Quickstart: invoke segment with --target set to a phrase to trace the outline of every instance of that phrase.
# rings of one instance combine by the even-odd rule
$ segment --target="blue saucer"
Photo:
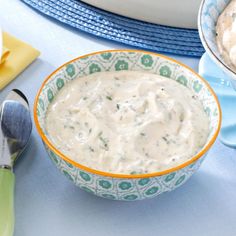
[[[219,99],[222,110],[222,119],[223,117],[221,129],[219,137],[222,143],[232,148],[236,148],[236,92],[231,86],[229,81],[227,77],[220,68],[216,66],[206,53],[205,53],[200,60],[199,67],[199,74],[207,80],[216,93]]]

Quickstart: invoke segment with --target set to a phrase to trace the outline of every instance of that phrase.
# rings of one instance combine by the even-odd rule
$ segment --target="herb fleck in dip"
[[[124,71],[120,72],[109,72],[97,73],[74,80],[64,86],[49,106],[46,118],[46,127],[50,139],[59,150],[73,160],[91,168],[107,172],[129,174],[149,173],[164,170],[178,165],[188,160],[200,150],[206,142],[209,130],[209,122],[202,105],[195,95],[187,88],[173,80],[156,75],[142,72]]]

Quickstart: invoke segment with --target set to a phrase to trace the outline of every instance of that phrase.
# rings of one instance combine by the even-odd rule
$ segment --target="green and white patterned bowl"
[[[221,110],[216,96],[208,84],[198,75],[193,71],[180,63],[158,54],[136,50],[114,50],[93,53],[75,59],[63,65],[49,76],[45,81],[40,89],[35,101],[34,110],[34,117],[37,129],[42,139],[46,149],[51,159],[60,170],[66,176],[78,186],[83,189],[98,196],[115,200],[139,200],[153,197],[165,192],[170,191],[178,187],[188,180],[191,175],[197,170],[207,154],[207,152],[214,142],[219,132],[221,121]],[[100,171],[89,168],[73,161],[64,155],[52,144],[45,128],[45,116],[48,106],[53,100],[59,90],[67,83],[76,78],[84,76],[93,73],[97,73],[105,71],[119,71],[122,70],[145,71],[164,76],[168,79],[173,79],[187,87],[197,95],[202,102],[205,110],[210,120],[210,133],[206,144],[198,154],[193,157],[189,161],[174,168],[160,172],[145,174],[133,175],[113,174]]]
[[[202,1],[201,5],[199,9],[198,20],[198,28],[201,41],[207,53],[213,61],[225,74],[225,78],[220,78],[227,83],[228,81],[229,80],[233,88],[236,90],[236,72],[226,63],[219,50],[217,45],[216,38],[216,25],[219,17],[230,2],[232,0],[202,0]]]

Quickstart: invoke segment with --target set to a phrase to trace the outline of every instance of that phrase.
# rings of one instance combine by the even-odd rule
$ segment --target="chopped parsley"
[[[112,99],[112,97],[110,96],[106,96],[107,99],[111,101]]]
[[[107,151],[109,150],[108,144],[108,140],[103,137],[102,136],[103,132],[101,131],[98,135],[100,141],[102,142],[103,148],[104,149]]]

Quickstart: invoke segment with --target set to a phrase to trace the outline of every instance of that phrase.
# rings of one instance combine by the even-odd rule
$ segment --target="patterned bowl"
[[[230,80],[232,86],[236,91],[236,74],[224,61],[217,47],[216,40],[216,29],[215,31],[217,21],[219,16],[223,11],[228,4],[229,4],[230,0],[203,0],[200,7],[199,11],[198,20],[198,27],[201,41],[207,53],[216,64],[217,65],[221,68],[228,77]]]
[[[214,142],[219,132],[221,121],[221,112],[219,104],[215,94],[208,84],[198,75],[193,71],[182,64],[164,56],[148,52],[136,50],[114,50],[93,53],[75,59],[63,65],[49,76],[44,82],[36,98],[34,108],[34,117],[37,129],[42,139],[49,156],[54,163],[61,171],[66,176],[78,186],[87,191],[94,194],[108,199],[121,200],[139,200],[153,197],[165,192],[173,190],[181,185],[197,170],[204,159],[207,152]],[[57,93],[65,84],[78,77],[84,76],[93,73],[98,73],[104,71],[119,71],[121,70],[146,71],[164,76],[168,79],[173,79],[187,87],[197,95],[202,102],[205,110],[210,120],[210,133],[206,144],[199,153],[183,164],[174,168],[159,172],[146,174],[130,175],[108,173],[92,169],[75,162],[71,160],[57,149],[52,143],[45,128],[44,120],[48,105],[52,102]]]

